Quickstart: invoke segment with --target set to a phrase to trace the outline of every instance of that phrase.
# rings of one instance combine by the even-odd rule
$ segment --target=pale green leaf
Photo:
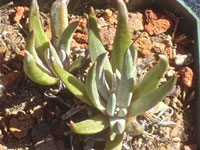
[[[124,132],[125,128],[125,126],[126,122],[125,117],[110,117],[110,126],[111,130],[117,134],[122,134]]]
[[[101,99],[98,93],[98,91],[96,83],[96,63],[94,63],[92,67],[90,69],[86,77],[86,90],[88,95],[90,99],[90,100],[95,107],[102,112],[105,113],[106,107],[105,109],[106,105],[105,102]]]
[[[35,34],[34,30],[32,31],[31,31],[26,41],[26,48],[32,55],[36,63],[41,70],[46,73],[50,75],[50,76],[54,76],[51,72],[45,65],[41,60],[38,55],[35,49]]]
[[[77,27],[79,23],[80,22],[76,21],[70,24],[69,25],[64,31],[61,36],[59,41],[58,48],[59,49],[61,49],[65,51],[68,56],[69,56],[70,52],[70,45],[73,35],[73,34],[76,30]]]
[[[96,18],[94,12],[94,11],[91,7],[90,16],[89,14],[88,29],[88,35],[89,51],[91,59],[92,62],[94,63],[99,55],[106,52],[105,48],[104,47],[100,38],[99,32],[97,26]],[[106,57],[105,60],[104,68],[106,77],[107,80],[108,78],[108,82],[112,80],[112,68],[110,63],[108,57]]]
[[[137,73],[136,62],[138,54],[136,46],[133,44],[131,44],[129,48],[132,55],[133,61],[133,74],[134,86],[134,88],[137,83]]]
[[[116,103],[116,97],[115,93],[111,93],[110,97],[107,103],[107,109],[106,110],[108,115],[112,117],[114,117],[115,113]]]
[[[59,78],[64,84],[69,91],[78,98],[85,103],[91,106],[93,106],[90,101],[85,89],[85,86],[81,81],[71,74],[63,69],[58,63],[55,59],[52,58],[52,64],[55,72]]]
[[[70,73],[73,72],[78,69],[82,67],[86,64],[87,58],[80,58],[76,60],[72,62],[73,63],[69,66],[68,70]]]
[[[136,116],[145,112],[153,107],[166,97],[168,93],[172,90],[176,82],[176,78],[175,77],[171,77],[169,80],[160,87],[154,90],[148,94],[134,101],[130,104],[129,111],[129,116]]]
[[[107,82],[105,78],[104,70],[104,66],[105,58],[107,57],[107,53],[103,53],[99,55],[96,61],[97,62],[96,69],[96,81],[98,90],[102,98],[106,101],[108,101],[109,95],[110,97],[109,91],[109,87]]]
[[[52,31],[52,42],[55,48],[57,49],[60,38],[62,34],[68,25],[68,12],[67,7],[66,0],[57,0],[52,4],[50,12],[51,33]]]
[[[55,78],[50,76],[46,73],[41,70],[37,65],[32,55],[27,51],[26,50],[26,54],[23,61],[23,67],[24,71],[29,78],[33,81],[39,84],[44,85],[53,85],[58,83],[58,80]]]
[[[29,31],[30,33],[33,29],[35,33],[35,44],[36,50],[39,56],[43,61],[45,60],[44,57],[44,52],[48,46],[48,41],[49,41],[43,29],[42,25],[40,21],[39,14],[39,8],[37,2],[37,0],[32,0],[32,1],[29,13]]]
[[[70,124],[70,128],[71,128],[73,132],[80,134],[94,134],[102,131],[109,127],[109,122],[107,118],[103,115],[98,115],[100,116],[97,116],[93,118],[83,121],[82,121],[78,123],[73,123],[71,120]]]
[[[125,52],[130,45],[131,43],[131,36],[128,23],[128,12],[125,4],[123,0],[117,0],[118,8],[118,21],[116,33],[114,41],[114,43],[111,57],[111,61],[113,70],[114,70],[118,69],[120,72],[122,71],[123,57],[125,53]]]
[[[132,97],[132,93],[134,84],[133,82],[134,82],[133,78],[134,72],[133,65],[134,67],[133,60],[133,59],[129,49],[125,52],[123,63],[121,76],[121,80],[119,84],[119,86],[117,90],[117,106],[127,108],[129,105]]]
[[[149,70],[143,79],[141,80],[133,91],[133,94],[132,101],[134,101],[144,96],[158,87],[161,78],[167,69],[168,67],[168,58],[166,56],[162,55],[161,54],[159,62],[153,67]]]

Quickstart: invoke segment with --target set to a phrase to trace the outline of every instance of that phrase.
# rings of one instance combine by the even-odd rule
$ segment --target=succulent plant
[[[168,68],[168,58],[162,54],[157,64],[148,71],[143,79],[138,82],[137,77],[136,63],[137,55],[137,51],[135,46],[131,42],[131,38],[128,23],[128,12],[125,3],[121,0],[116,0],[118,5],[118,22],[111,58],[111,63],[109,60],[108,55],[101,41],[98,31],[94,10],[92,8],[89,17],[89,27],[88,31],[89,37],[89,52],[92,64],[92,66],[89,70],[86,76],[86,82],[84,83],[67,71],[62,68],[54,56],[51,57],[52,64],[55,72],[59,78],[64,84],[67,89],[83,102],[99,110],[100,114],[97,116],[87,120],[75,123],[72,120],[69,125],[74,132],[80,134],[95,134],[109,128],[109,132],[107,136],[105,149],[110,150],[114,149],[116,150],[121,149],[122,145],[123,133],[126,132],[131,135],[138,135],[143,132],[143,128],[137,120],[137,116],[140,115],[154,106],[164,99],[174,86],[176,81],[176,77],[171,77],[168,81],[160,86],[160,79]]]
[[[78,59],[72,63],[69,58],[70,52],[70,43],[72,39],[73,34],[78,26],[79,22],[74,22],[68,25],[68,20],[67,5],[70,0],[56,0],[53,4],[51,8],[50,15],[50,23],[52,34],[52,44],[46,35],[43,29],[39,16],[39,7],[36,0],[32,0],[29,16],[29,31],[30,33],[27,39],[26,46],[26,52],[24,60],[24,71],[29,78],[33,81],[39,84],[44,85],[52,85],[60,83],[54,71],[51,63],[50,56],[53,56],[58,62],[61,67],[71,72],[80,67],[84,64],[85,60],[84,58]]]

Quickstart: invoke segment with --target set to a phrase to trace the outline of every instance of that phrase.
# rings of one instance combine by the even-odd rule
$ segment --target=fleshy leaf
[[[68,56],[69,56],[70,52],[70,45],[73,35],[73,34],[75,31],[79,23],[80,22],[76,21],[70,24],[69,25],[64,31],[61,36],[59,41],[58,48],[59,49],[61,49],[65,51]]]
[[[123,135],[124,134],[118,134],[118,136],[117,134],[114,140],[115,141],[111,141],[108,136],[106,139],[106,143],[105,150],[121,150],[122,149]]]
[[[117,0],[118,8],[118,21],[117,28],[114,41],[112,53],[111,57],[112,69],[114,70],[118,69],[120,72],[122,71],[123,57],[125,53],[125,52],[130,45],[131,43],[131,36],[128,24],[128,12],[125,4],[123,0]]]
[[[24,71],[29,78],[33,81],[41,85],[53,85],[58,83],[58,80],[55,78],[50,76],[46,73],[41,70],[37,65],[32,55],[27,51],[26,50],[26,55],[25,55],[23,63],[23,67]]]
[[[122,134],[124,132],[125,128],[125,124],[126,122],[125,118],[119,117],[110,117],[110,126],[111,130],[117,134]]]
[[[125,131],[127,133],[130,135],[133,135],[134,136],[142,134],[142,133],[144,129],[142,126],[143,125],[140,125],[134,117],[131,117],[127,119]]]
[[[116,69],[117,70],[113,73],[112,84],[112,89],[111,90],[116,93],[117,93],[119,86],[121,78],[121,73]]]
[[[65,70],[67,70],[68,67],[69,69],[70,64],[70,60],[68,56],[64,50],[62,48],[58,53],[60,60],[62,63]]]
[[[131,44],[129,48],[132,55],[133,61],[133,74],[134,86],[134,88],[137,82],[137,73],[136,62],[138,54],[136,47],[134,44]]]
[[[129,114],[127,115],[132,116],[136,116],[145,112],[153,107],[166,97],[168,93],[172,90],[176,82],[176,78],[175,77],[171,77],[169,80],[160,87],[156,89],[148,94],[134,101],[130,104],[129,111],[128,110]]]
[[[107,103],[107,109],[106,110],[108,115],[112,117],[114,117],[115,110],[116,106],[116,97],[115,93],[111,93],[110,97]]]
[[[129,106],[132,96],[132,93],[134,84],[133,75],[133,59],[129,49],[125,52],[123,63],[121,76],[121,80],[119,84],[119,86],[117,90],[117,106],[121,107],[126,108]]]
[[[56,60],[63,69],[63,65],[55,49],[51,43],[49,42],[50,56],[55,58]]]
[[[144,96],[155,89],[156,89],[160,82],[160,79],[167,69],[168,67],[168,59],[165,55],[161,55],[160,58],[159,62],[153,67],[149,70],[143,79],[141,80],[133,91],[133,94],[132,101],[134,101]]]
[[[70,124],[70,128],[71,128],[73,132],[80,134],[94,134],[100,132],[104,130],[108,127],[109,127],[109,122],[107,118],[103,115],[98,115],[100,116],[97,116],[93,118],[83,121],[82,121],[78,123],[73,123],[71,120]]]
[[[105,48],[104,47],[100,38],[99,32],[98,31],[96,19],[93,8],[91,8],[89,16],[88,27],[88,37],[89,47],[89,51],[91,59],[92,62],[94,63],[99,55],[106,52]],[[112,68],[108,58],[107,56],[105,59],[104,67],[106,79],[108,79],[108,81],[111,81],[112,79]],[[110,82],[109,84],[111,84]]]
[[[86,92],[85,87],[85,86],[81,81],[71,74],[63,69],[58,63],[55,59],[52,58],[52,64],[55,72],[59,78],[64,84],[69,91],[74,95],[80,99],[82,101],[87,104],[91,106],[93,106],[89,100],[89,98]]]
[[[72,62],[73,63],[69,66],[68,70],[69,72],[73,72],[78,69],[84,66],[87,60],[87,58],[80,58],[76,60]]]
[[[34,31],[35,30],[31,31],[26,41],[26,49],[30,52],[39,68],[46,73],[52,76],[54,76],[51,72],[44,64],[38,56],[38,55],[35,49],[35,35]]]
[[[104,107],[106,107],[105,103],[100,97],[98,93],[96,82],[96,63],[94,63],[92,67],[90,69],[87,75],[86,80],[86,89],[88,96],[90,99],[90,100],[95,107],[102,112],[105,113],[106,108]]]
[[[43,61],[45,60],[44,57],[44,51],[47,47],[48,49],[48,41],[49,41],[43,29],[42,25],[40,21],[39,14],[39,8],[37,2],[37,0],[32,0],[32,2],[29,13],[29,31],[30,33],[33,29],[35,33],[35,44],[36,50],[39,56]]]
[[[109,95],[110,95],[109,92],[109,87],[107,82],[105,78],[104,71],[104,62],[107,55],[106,53],[103,53],[99,55],[96,61],[97,62],[96,71],[96,81],[98,90],[102,98],[106,101],[108,101]]]
[[[50,48],[46,49],[45,54],[45,59],[50,70],[56,75],[56,74],[52,65],[51,57],[52,57],[57,61],[59,65],[63,68],[63,65],[55,49],[49,41],[49,47]]]
[[[57,0],[52,4],[50,12],[51,33],[52,31],[52,42],[55,48],[59,47],[58,46],[59,41],[62,34],[68,25],[68,13],[67,6],[66,2],[69,3],[66,1],[70,1],[68,0]]]

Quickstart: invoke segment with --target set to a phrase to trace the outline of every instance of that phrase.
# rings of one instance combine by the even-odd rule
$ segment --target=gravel
[[[193,11],[200,17],[200,0],[184,0],[185,3],[189,6],[190,6]]]

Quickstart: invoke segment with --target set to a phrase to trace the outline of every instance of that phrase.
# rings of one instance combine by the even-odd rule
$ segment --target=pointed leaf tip
[[[38,4],[37,0],[32,0],[32,5],[38,5]]]
[[[94,8],[92,6],[90,9],[90,15],[95,16]]]
[[[117,1],[118,9],[118,20],[117,27],[114,40],[112,53],[111,57],[111,61],[113,69],[113,70],[117,69],[121,72],[122,71],[123,57],[127,48],[130,46],[131,42],[131,35],[129,27],[128,18],[128,11],[124,2],[122,1],[124,0],[119,0]]]

